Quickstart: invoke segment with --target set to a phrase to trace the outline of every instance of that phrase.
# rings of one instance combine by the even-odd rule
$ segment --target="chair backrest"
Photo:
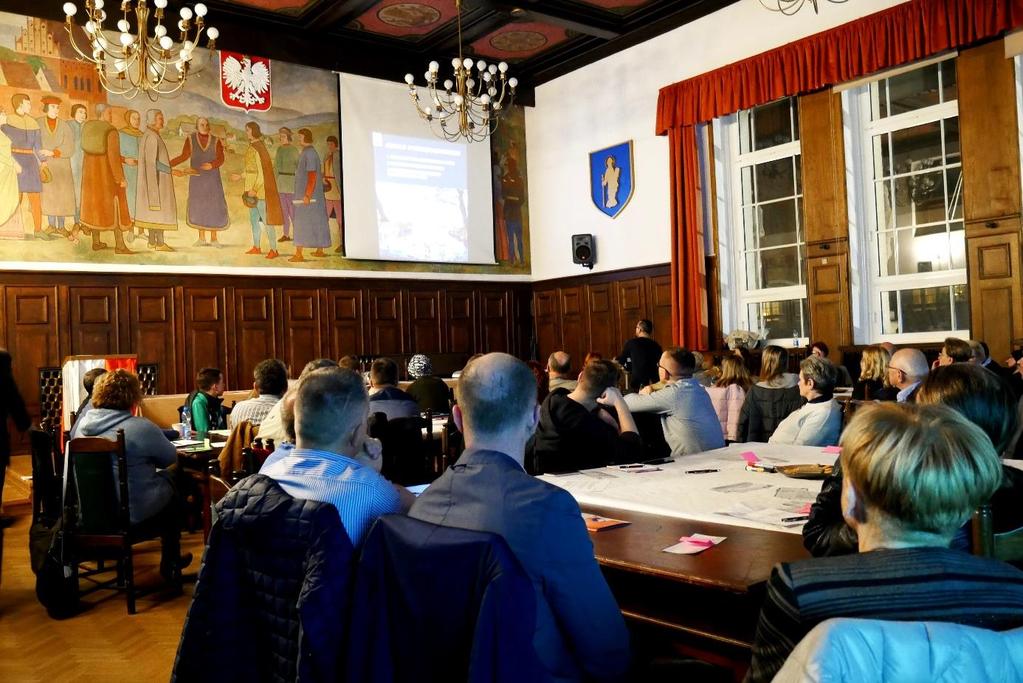
[[[352,625],[349,629],[348,680],[355,683],[470,681],[476,683],[544,680],[532,643],[535,626],[535,594],[530,580],[502,537],[495,534],[435,525],[402,515],[387,515],[377,520],[365,540],[356,574],[352,608]]]
[[[29,432],[31,448],[33,503],[33,523],[45,519],[51,523],[61,514],[61,486],[54,461],[55,454],[53,433],[32,427]]]
[[[990,505],[982,505],[974,514],[971,525],[972,535],[972,546],[974,554],[1013,563],[1023,562],[1023,528],[995,534],[994,529],[992,510]]]
[[[136,373],[140,381],[142,391],[144,396],[154,396],[158,394],[159,376],[159,363],[138,363],[136,367]]]
[[[116,440],[93,437],[74,438],[69,442],[68,471],[71,477],[68,495],[77,509],[76,530],[79,534],[101,534],[126,533],[130,527],[129,501],[124,430],[118,429]],[[113,475],[115,462],[117,477]]]
[[[60,422],[63,400],[63,391],[62,372],[60,367],[39,367],[39,381],[40,421],[44,420],[56,429],[60,429]]]
[[[382,414],[376,413],[370,435],[381,440],[383,451],[383,460],[382,473],[388,480],[405,486],[426,483],[432,479],[431,474],[430,459],[433,454],[432,422],[418,416],[380,420]],[[428,430],[424,438],[424,429]]]

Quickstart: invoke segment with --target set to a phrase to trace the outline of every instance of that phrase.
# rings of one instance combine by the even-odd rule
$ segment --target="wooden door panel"
[[[561,328],[558,312],[559,304],[557,290],[535,291],[533,298],[534,318],[534,323],[539,359],[545,363],[548,356],[560,346]]]
[[[184,379],[189,385],[194,382],[198,370],[205,367],[215,367],[229,375],[228,343],[227,294],[225,288],[207,288],[183,287],[184,314]],[[228,377],[228,381],[233,381],[234,377]]]
[[[349,289],[337,290],[333,289],[328,291],[328,324],[330,339],[331,357],[336,360],[346,355],[363,355],[365,351],[363,303],[364,298],[362,289]]]
[[[174,287],[128,287],[130,345],[129,352],[137,355],[138,363],[155,363],[159,364],[158,393],[183,393],[192,382],[184,380],[179,364],[181,343],[175,322],[176,316],[176,305]]]
[[[482,344],[480,351],[484,353],[497,352],[511,352],[512,348],[511,337],[511,321],[512,317],[510,295],[509,291],[480,290],[480,312]]]
[[[475,297],[471,291],[449,291],[445,293],[448,328],[448,337],[446,349],[448,353],[474,354],[476,349],[476,330]]]
[[[971,337],[987,341],[993,358],[1000,359],[1008,357],[1014,341],[1023,338],[1023,318],[1020,313],[1023,302],[1020,271],[1020,239],[1017,232],[966,239],[969,262],[969,274],[971,325]]]
[[[390,289],[386,290],[370,290],[369,295],[369,328],[371,340],[369,352],[375,355],[387,355],[392,356],[405,354],[406,350],[404,328],[404,298],[401,290]]]
[[[117,286],[101,287],[92,287],[68,286],[69,338],[69,355],[103,355],[120,353],[119,331],[120,327],[119,292]]]
[[[228,386],[232,388],[246,388],[251,386],[253,368],[264,359],[278,357],[276,333],[277,312],[275,308],[273,290],[269,288],[239,288],[234,290],[234,335],[233,344],[235,357],[228,380]]]
[[[57,286],[7,286],[4,292],[6,320],[5,326],[8,334],[7,349],[12,356],[14,378],[33,418],[39,416],[39,368],[59,366],[62,360],[57,309],[58,291]]]
[[[619,350],[615,336],[616,325],[612,286],[608,283],[587,285],[589,345],[588,350],[599,352],[606,358],[612,358],[617,355]]]
[[[410,328],[411,339],[410,352],[415,353],[421,353],[428,354],[442,352],[442,317],[441,310],[442,299],[440,290],[428,290],[426,291],[413,291],[409,292]]]
[[[848,254],[840,254],[835,256],[812,258],[807,260],[809,309],[811,333],[812,340],[822,340],[833,350],[852,343],[851,316],[849,297],[849,285]]]
[[[848,224],[845,179],[844,174],[845,162],[840,95],[825,90],[799,97],[799,116],[804,217],[806,241],[812,243],[844,239],[848,238]]]
[[[626,280],[614,281],[615,300],[617,309],[616,320],[616,346],[619,351],[624,345],[625,341],[633,337],[636,323],[639,319],[648,318],[645,284],[644,278],[637,278]],[[652,336],[656,340],[664,347],[671,344],[663,341],[670,341],[671,333],[670,328],[665,330],[655,327]]]
[[[649,318],[654,323],[655,335],[665,349],[672,345],[672,300],[671,279],[669,274],[647,278],[646,284],[648,296],[648,304]],[[716,346],[713,337],[710,341],[710,347]]]
[[[322,337],[320,294],[318,289],[285,289],[281,292],[284,360],[289,367],[292,377],[297,377],[305,365],[310,361],[321,357],[325,348]]]
[[[560,349],[570,354],[572,371],[578,371],[590,346],[587,324],[587,312],[585,286],[579,285],[574,287],[561,288],[559,291],[561,299],[562,323],[562,337]]]

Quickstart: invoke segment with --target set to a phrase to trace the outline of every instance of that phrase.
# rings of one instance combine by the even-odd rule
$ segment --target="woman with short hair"
[[[841,430],[841,409],[833,397],[836,375],[835,367],[826,359],[815,355],[809,355],[800,365],[799,382],[798,386],[800,395],[807,401],[803,406],[786,417],[771,436],[768,442],[818,446],[832,445],[837,443]]]

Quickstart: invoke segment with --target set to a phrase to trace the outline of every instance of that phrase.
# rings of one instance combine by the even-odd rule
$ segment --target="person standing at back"
[[[653,323],[646,319],[642,319],[637,322],[635,330],[637,336],[627,341],[617,359],[629,372],[629,390],[636,393],[644,386],[658,382],[659,378],[658,369],[658,361],[663,351],[660,345],[651,337],[653,330]]]
[[[408,515],[435,524],[494,533],[502,536],[532,581],[537,596],[534,647],[552,681],[622,680],[629,666],[628,634],[620,611],[594,558],[593,548],[578,505],[569,492],[528,475],[523,468],[525,445],[536,427],[539,417],[534,376],[524,363],[507,354],[492,353],[468,363],[461,376],[452,418],[464,435],[466,449],[459,459],[416,500]]]

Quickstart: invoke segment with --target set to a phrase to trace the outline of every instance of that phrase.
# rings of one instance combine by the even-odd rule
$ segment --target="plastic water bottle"
[[[182,424],[183,422],[182,435],[182,439],[190,439],[191,437],[192,424],[191,419],[192,419],[190,406],[186,404],[182,410]]]
[[[792,343],[793,348],[798,348],[800,341],[800,336],[798,330],[793,329],[793,334],[793,345]]]

